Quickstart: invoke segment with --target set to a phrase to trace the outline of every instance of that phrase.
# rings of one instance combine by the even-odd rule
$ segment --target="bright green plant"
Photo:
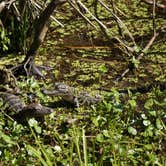
[[[9,43],[10,45],[10,40],[6,35],[6,33],[4,29],[2,28],[0,28],[0,51],[7,51],[8,49]]]

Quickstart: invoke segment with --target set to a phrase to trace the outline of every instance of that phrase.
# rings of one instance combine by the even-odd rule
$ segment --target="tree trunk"
[[[35,65],[34,61],[38,50],[40,46],[44,39],[48,29],[47,25],[50,17],[54,11],[57,6],[62,4],[66,2],[66,0],[52,0],[42,13],[41,13],[39,18],[37,19],[36,20],[34,26],[34,35],[32,44],[31,44],[30,48],[27,53],[26,56],[21,65],[17,66],[18,67],[13,69],[14,73],[15,73],[19,72],[21,68],[24,68],[24,73],[28,74],[29,75],[30,73],[40,75],[38,76],[42,76],[41,72],[37,68]]]

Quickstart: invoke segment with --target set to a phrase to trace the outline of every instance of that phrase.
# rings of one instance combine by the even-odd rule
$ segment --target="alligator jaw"
[[[57,90],[51,90],[53,91],[49,90],[43,90],[43,93],[50,96],[59,96],[64,95],[64,93]]]
[[[43,90],[43,93],[50,96],[61,97],[65,100],[69,102],[72,102],[73,103],[75,96],[73,95],[71,94],[73,93],[69,93],[71,92],[66,93],[56,90],[51,90],[53,91],[49,90]]]
[[[23,108],[22,111],[21,111],[18,113],[13,115],[12,118],[18,122],[19,123],[25,122],[26,118],[27,119],[35,117],[33,118],[39,118],[39,120],[42,119],[43,121],[44,116],[52,113],[53,111],[53,109],[45,106],[40,105],[42,104],[35,103],[33,103]]]
[[[29,105],[23,108],[23,109],[20,113],[26,117],[41,117],[45,115],[51,114],[53,111],[53,109],[45,106],[40,105],[42,104],[35,103],[33,103]]]
[[[13,115],[12,116],[13,119],[19,123],[26,125],[27,125],[27,121],[26,120],[30,118],[34,118],[32,117],[37,118],[35,119],[41,121],[39,122],[44,122],[44,116],[52,113],[53,111],[54,110],[48,107],[42,106],[41,104],[33,103],[29,105],[24,107],[25,108],[21,109],[23,110]]]

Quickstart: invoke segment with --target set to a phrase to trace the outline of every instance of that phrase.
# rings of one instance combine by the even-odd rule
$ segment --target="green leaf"
[[[147,109],[150,109],[153,105],[153,99],[148,99],[150,100],[147,100],[145,104],[144,103],[144,107]]]
[[[147,144],[143,146],[148,150],[152,150],[153,148],[154,147],[150,144]]]
[[[28,120],[28,123],[30,127],[35,127],[33,126],[37,125],[38,122],[33,118],[32,118]]]
[[[38,158],[41,163],[45,166],[49,166],[48,165],[44,159],[42,158],[41,153],[38,149],[36,149],[30,145],[26,145],[26,150],[27,148],[28,153]]]
[[[99,126],[98,119],[96,117],[92,118],[93,125],[94,124],[97,128]]]
[[[129,126],[131,127],[128,127],[128,132],[133,135],[137,135],[137,130],[133,127]]]
[[[160,119],[158,117],[156,120],[156,126],[159,130],[163,129],[163,127]]]
[[[110,136],[109,131],[107,130],[103,130],[103,134],[104,136],[109,138]]]
[[[156,115],[156,111],[149,111],[149,114],[152,116],[156,117],[157,113]]]
[[[150,137],[148,136],[152,137],[153,135],[153,131],[154,127],[151,125],[149,125],[146,129],[144,133],[146,137]]]
[[[144,127],[145,126],[149,126],[151,124],[150,120],[143,120]]]
[[[134,49],[135,52],[138,53],[142,50],[141,49],[139,46],[135,46]]]
[[[28,123],[30,127],[34,127],[35,131],[39,134],[41,134],[42,130],[40,126],[38,126],[38,122],[33,118],[31,119],[29,119]]]
[[[3,29],[1,32],[1,39],[4,39],[5,35],[5,31]]]
[[[101,65],[100,67],[99,65],[99,71],[102,71],[100,72],[106,73],[108,70],[106,66],[105,65]]]
[[[35,131],[39,134],[41,134],[42,130],[40,126],[34,126]]]
[[[104,141],[104,137],[103,134],[97,134],[96,139],[98,142],[103,142]]]
[[[129,100],[128,102],[130,105],[132,109],[136,107],[136,101],[132,99],[133,100]]]
[[[12,145],[16,145],[16,142],[12,141],[11,137],[7,135],[0,131],[0,138],[2,138],[7,144]]]
[[[132,59],[132,63],[136,69],[137,67],[138,69],[138,67],[140,63],[141,62],[134,57],[136,56],[133,56]]]
[[[142,119],[147,119],[146,115],[145,114],[141,114]]]

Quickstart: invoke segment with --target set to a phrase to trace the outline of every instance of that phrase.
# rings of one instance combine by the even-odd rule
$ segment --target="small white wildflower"
[[[55,148],[54,149],[58,152],[62,151],[61,150],[61,147],[57,145],[53,147]]]

